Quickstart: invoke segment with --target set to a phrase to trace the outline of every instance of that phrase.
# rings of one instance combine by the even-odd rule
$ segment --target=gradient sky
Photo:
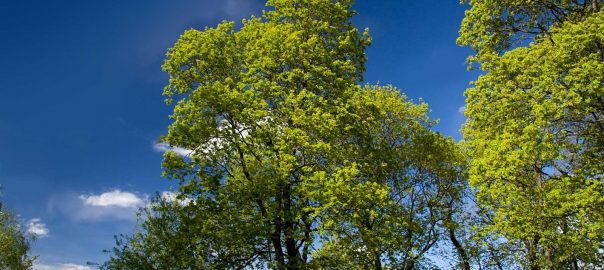
[[[33,254],[39,255],[35,269],[87,269],[86,262],[102,262],[108,257],[101,250],[113,248],[113,235],[131,232],[135,225],[135,209],[145,204],[149,196],[174,189],[175,183],[160,177],[162,148],[154,143],[168,129],[170,109],[164,103],[161,93],[168,77],[160,69],[166,51],[186,29],[213,26],[224,19],[238,21],[253,14],[259,15],[264,3],[258,0],[234,0],[58,1],[6,0],[0,2],[0,170],[1,200],[13,211],[19,214],[25,229],[39,236],[33,247]],[[355,8],[360,14],[353,20],[359,28],[369,27],[374,42],[368,51],[366,81],[372,83],[393,84],[414,100],[421,98],[430,105],[432,117],[440,119],[437,130],[457,139],[464,117],[460,110],[464,104],[463,92],[477,75],[466,70],[465,59],[470,53],[470,49],[457,47],[455,41],[464,9],[457,0],[358,0]]]

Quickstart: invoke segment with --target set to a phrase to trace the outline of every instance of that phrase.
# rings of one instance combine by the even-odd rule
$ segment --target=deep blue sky
[[[167,131],[170,109],[163,103],[162,90],[168,78],[160,69],[166,51],[187,28],[213,26],[224,19],[238,21],[253,14],[259,15],[264,1],[251,0],[105,1],[52,1],[9,0],[0,2],[0,182],[3,189],[2,201],[21,216],[24,227],[41,235],[32,249],[39,256],[37,269],[86,269],[75,267],[88,261],[101,262],[107,257],[100,251],[113,247],[113,235],[130,232],[135,225],[133,209],[145,203],[146,196],[165,191],[176,184],[160,177],[161,152],[154,145],[155,140]],[[464,8],[457,0],[428,0],[418,1],[385,0],[379,1],[359,0],[355,7],[360,14],[353,20],[359,28],[369,27],[374,42],[368,51],[366,81],[397,86],[414,100],[422,98],[431,105],[432,117],[442,120],[436,129],[456,138],[464,118],[458,109],[464,105],[463,91],[477,75],[467,71],[464,61],[470,51],[454,44]]]

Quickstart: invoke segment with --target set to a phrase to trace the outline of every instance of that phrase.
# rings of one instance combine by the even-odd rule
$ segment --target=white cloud
[[[100,194],[77,194],[72,193],[53,196],[49,202],[49,211],[58,210],[66,216],[76,221],[89,221],[93,222],[107,220],[120,220],[133,221],[137,218],[136,213],[139,208],[145,206],[148,201],[148,195],[114,189]]]
[[[465,110],[466,110],[466,106],[462,106],[458,108],[458,113],[463,114],[464,114]]]
[[[144,201],[135,194],[128,192],[123,192],[118,189],[109,192],[103,193],[99,195],[80,195],[79,197],[85,205],[91,206],[102,207],[113,207],[132,208],[136,208],[140,206],[144,205]]]
[[[49,231],[45,224],[41,222],[41,219],[37,218],[32,218],[34,219],[30,219],[27,223],[27,228],[26,232],[37,237],[42,238],[48,236],[49,232]]]
[[[189,205],[192,201],[193,203],[193,199],[189,198],[185,198],[181,199],[177,198],[177,194],[173,192],[169,191],[165,191],[161,193],[161,198],[166,201],[169,202],[176,202],[181,205],[184,206]]]
[[[192,150],[177,146],[172,146],[165,142],[156,143],[152,146],[155,151],[162,152],[174,151],[178,155],[182,157],[186,157],[190,158],[193,154],[198,153],[206,154],[207,155],[219,150],[223,150],[227,145],[224,138],[217,137],[213,137],[208,139],[208,141]],[[241,124],[235,124],[235,126],[227,126],[228,124],[226,120],[224,120],[219,123],[218,130],[223,132],[226,128],[234,132],[243,139],[247,138],[249,134],[250,129],[248,126]],[[268,123],[272,119],[268,116],[258,121],[258,125],[264,125]]]
[[[134,192],[123,191],[119,189],[115,189],[110,191],[98,194],[64,194],[60,196],[52,197],[49,203],[49,212],[56,210],[75,221],[95,222],[108,221],[126,221],[131,222],[137,219],[137,211],[142,207],[146,207],[151,206],[151,197],[149,194]],[[187,205],[191,203],[195,203],[194,199],[188,197],[178,198],[177,193],[169,191],[162,191],[159,196],[164,200],[170,202],[175,202],[183,206]],[[32,224],[41,224],[39,219],[32,219]],[[42,227],[35,227],[36,229],[45,228],[42,223]]]
[[[92,268],[88,266],[69,263],[64,263],[66,264],[56,264],[52,265],[44,264],[34,264],[33,266],[33,270],[92,270]]]
[[[163,142],[159,143],[154,144],[153,149],[156,151],[160,152],[164,152],[173,151],[180,156],[185,157],[190,157],[193,153],[194,151],[187,149],[181,147],[171,146],[167,143]]]

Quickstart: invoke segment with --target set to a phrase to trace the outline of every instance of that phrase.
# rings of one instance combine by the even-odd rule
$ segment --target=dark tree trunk
[[[284,222],[283,226],[285,239],[285,244],[287,256],[287,269],[292,270],[300,269],[301,265],[301,260],[296,241],[294,234],[295,227],[294,216],[292,213],[292,209],[291,186],[287,183],[283,188],[283,204]]]
[[[528,265],[530,270],[540,270],[541,268],[538,261],[537,257],[537,253],[538,243],[539,237],[535,236],[533,239],[529,240],[527,244],[526,243],[527,249],[527,259]]]
[[[464,270],[471,270],[470,265],[469,259],[467,253],[464,248],[458,240],[455,234],[455,232],[453,228],[449,227],[448,229],[449,233],[449,237],[457,252],[461,260],[461,268]]]
[[[274,230],[271,235],[271,242],[272,242],[275,254],[275,258],[277,263],[277,268],[280,269],[285,269],[285,260],[283,252],[283,249],[281,241],[281,228],[282,226],[280,217],[276,217],[274,221]]]
[[[377,270],[382,270],[382,265],[381,263],[380,256],[379,252],[374,252],[374,269]]]

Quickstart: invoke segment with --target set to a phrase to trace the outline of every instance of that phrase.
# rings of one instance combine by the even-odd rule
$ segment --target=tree
[[[223,269],[229,267],[245,267],[245,263],[238,264],[234,263],[227,265],[213,258],[218,256],[211,254],[207,248],[223,244],[215,240],[219,237],[211,232],[198,229],[203,217],[199,217],[195,215],[203,211],[195,211],[194,207],[190,207],[178,200],[168,200],[157,195],[149,205],[139,212],[139,224],[136,232],[131,236],[121,235],[116,237],[116,245],[111,252],[112,257],[102,265],[101,269],[114,269],[118,270],[133,269]],[[221,240],[226,240],[220,236]]]
[[[329,248],[319,250],[317,254],[322,261],[333,257],[344,256],[360,269],[420,269],[431,264],[427,256],[436,244],[447,239],[449,225],[456,226],[450,216],[452,209],[459,207],[461,194],[465,187],[463,159],[454,142],[429,129],[433,123],[427,116],[427,104],[411,104],[397,89],[390,87],[370,87],[356,91],[347,110],[350,116],[342,115],[340,121],[348,132],[336,144],[346,149],[339,159],[351,163],[352,167],[333,177],[324,177],[315,182],[309,181],[317,195],[320,210],[324,211],[320,228],[328,238],[326,244]]]
[[[463,160],[456,146],[451,140],[429,130],[430,122],[426,115],[427,104],[416,105],[408,101],[393,87],[366,87],[356,89],[354,96],[338,117],[346,136],[339,135],[329,155],[338,156],[326,164],[336,164],[333,172],[320,172],[303,179],[297,186],[304,198],[312,202],[313,206],[304,209],[315,221],[311,232],[320,246],[310,250],[301,268],[336,269],[389,269],[393,268],[418,269],[431,264],[426,255],[440,241],[446,240],[456,221],[450,218],[452,207],[460,207],[460,193],[464,189]],[[143,221],[139,231],[133,237],[119,237],[111,260],[105,264],[105,269],[188,269],[263,268],[271,266],[270,258],[262,258],[262,246],[253,246],[264,233],[258,226],[254,216],[240,212],[241,206],[231,207],[232,201],[221,201],[184,192],[173,203],[157,199],[141,216]],[[228,188],[228,182],[220,184]]]
[[[526,269],[597,269],[602,267],[604,240],[604,125],[604,14],[600,9],[604,1],[586,1],[472,0],[463,22],[458,43],[472,47],[477,53],[469,60],[478,64],[484,72],[467,92],[467,122],[464,128],[465,142],[471,157],[469,172],[470,184],[477,189],[478,202],[493,216],[492,223],[482,229],[520,248],[516,254]]]
[[[272,11],[265,11],[262,17],[245,20],[239,30],[229,21],[212,28],[186,31],[169,51],[163,68],[171,77],[164,93],[169,104],[176,103],[169,132],[162,140],[172,146],[192,149],[191,154],[183,157],[174,152],[166,152],[163,164],[166,176],[180,181],[180,199],[192,201],[188,205],[154,209],[142,226],[142,233],[130,238],[121,238],[108,269],[159,269],[169,264],[168,269],[233,269],[256,268],[289,269],[395,268],[416,269],[430,263],[426,255],[445,234],[449,210],[459,204],[459,193],[463,186],[463,159],[453,141],[429,130],[433,123],[427,116],[427,104],[413,104],[393,87],[361,86],[366,46],[371,42],[368,33],[361,34],[351,23],[353,0],[269,0]],[[171,253],[172,247],[180,247],[182,251]]]
[[[369,38],[360,34],[350,23],[352,1],[303,1],[280,0],[267,2],[275,9],[264,13],[264,17],[244,20],[242,29],[235,31],[233,23],[224,23],[213,29],[187,31],[169,52],[164,68],[172,76],[164,93],[171,99],[179,99],[173,114],[174,122],[164,140],[172,145],[195,150],[190,161],[169,152],[165,157],[166,175],[180,180],[182,191],[198,199],[197,204],[207,206],[210,219],[222,222],[217,229],[229,228],[228,232],[240,232],[252,240],[236,245],[252,253],[238,253],[241,261],[253,255],[251,262],[260,261],[276,268],[299,268],[307,261],[315,238],[316,217],[311,216],[312,203],[299,188],[302,178],[330,170],[330,145],[325,141],[337,134],[337,109],[360,78],[365,58],[363,49],[368,43]],[[215,254],[236,253],[230,250],[233,246],[226,246]]]
[[[30,248],[30,239],[22,232],[16,219],[13,214],[2,208],[2,204],[0,202],[0,270],[24,270],[31,269],[35,258],[29,256],[28,252]]]

